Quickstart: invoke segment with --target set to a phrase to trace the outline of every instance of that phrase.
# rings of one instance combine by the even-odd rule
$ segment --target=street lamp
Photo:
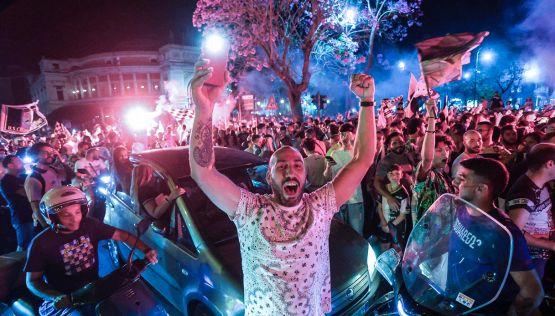
[[[474,75],[474,99],[476,102],[476,107],[478,103],[477,96],[477,75],[479,72],[478,68],[479,66],[480,58],[481,46],[477,51],[475,64]],[[488,50],[483,53],[482,57],[482,61],[488,63],[492,62],[494,58],[494,54],[490,51]]]

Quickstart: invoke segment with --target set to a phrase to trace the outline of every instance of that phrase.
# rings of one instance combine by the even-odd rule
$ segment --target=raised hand
[[[430,98],[431,99],[428,99],[425,105],[426,107],[427,112],[429,116],[436,116],[438,112],[435,100]]]
[[[372,76],[364,74],[355,74],[351,76],[350,89],[361,101],[374,101],[374,97],[375,87],[374,80]]]

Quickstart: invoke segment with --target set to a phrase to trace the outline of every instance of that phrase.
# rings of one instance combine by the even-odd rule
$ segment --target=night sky
[[[137,48],[156,49],[169,42],[192,44],[199,43],[199,33],[192,27],[191,18],[196,0],[6,0],[0,0],[0,75],[7,75],[24,71],[37,71],[37,64],[41,57],[58,58],[78,57],[94,53]],[[523,8],[523,1],[509,0],[424,0],[422,26],[411,29],[409,37],[399,46],[410,49],[415,42],[426,38],[465,31],[472,32],[487,30],[492,32],[491,39],[511,41],[512,27],[520,22],[527,12]]]

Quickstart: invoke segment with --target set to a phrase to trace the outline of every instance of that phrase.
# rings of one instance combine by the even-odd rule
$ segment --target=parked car
[[[189,315],[244,315],[242,275],[240,250],[236,227],[226,214],[209,201],[190,176],[188,161],[188,148],[178,148],[153,150],[134,155],[130,158],[135,167],[140,164],[149,166],[153,169],[157,188],[162,192],[179,185],[187,191],[169,210],[165,230],[149,230],[142,239],[158,251],[159,264],[149,267],[142,277],[182,314]],[[380,278],[374,269],[375,255],[369,243],[348,226],[335,220],[331,223],[330,252],[332,296],[332,315],[364,315],[372,306]],[[264,180],[268,161],[249,153],[229,148],[215,147],[216,168],[238,185],[255,192],[268,193],[268,187]],[[133,204],[132,198],[126,193],[114,191],[107,198],[106,223],[130,231],[144,216]],[[125,258],[130,250],[125,244],[118,243],[114,245],[121,258]]]

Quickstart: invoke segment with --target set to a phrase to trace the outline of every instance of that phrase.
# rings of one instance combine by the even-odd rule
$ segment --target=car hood
[[[329,245],[330,245],[330,265],[331,273],[332,295],[336,292],[341,291],[349,287],[355,281],[353,280],[363,274],[368,273],[367,260],[369,248],[369,243],[349,226],[337,220],[332,220]]]

